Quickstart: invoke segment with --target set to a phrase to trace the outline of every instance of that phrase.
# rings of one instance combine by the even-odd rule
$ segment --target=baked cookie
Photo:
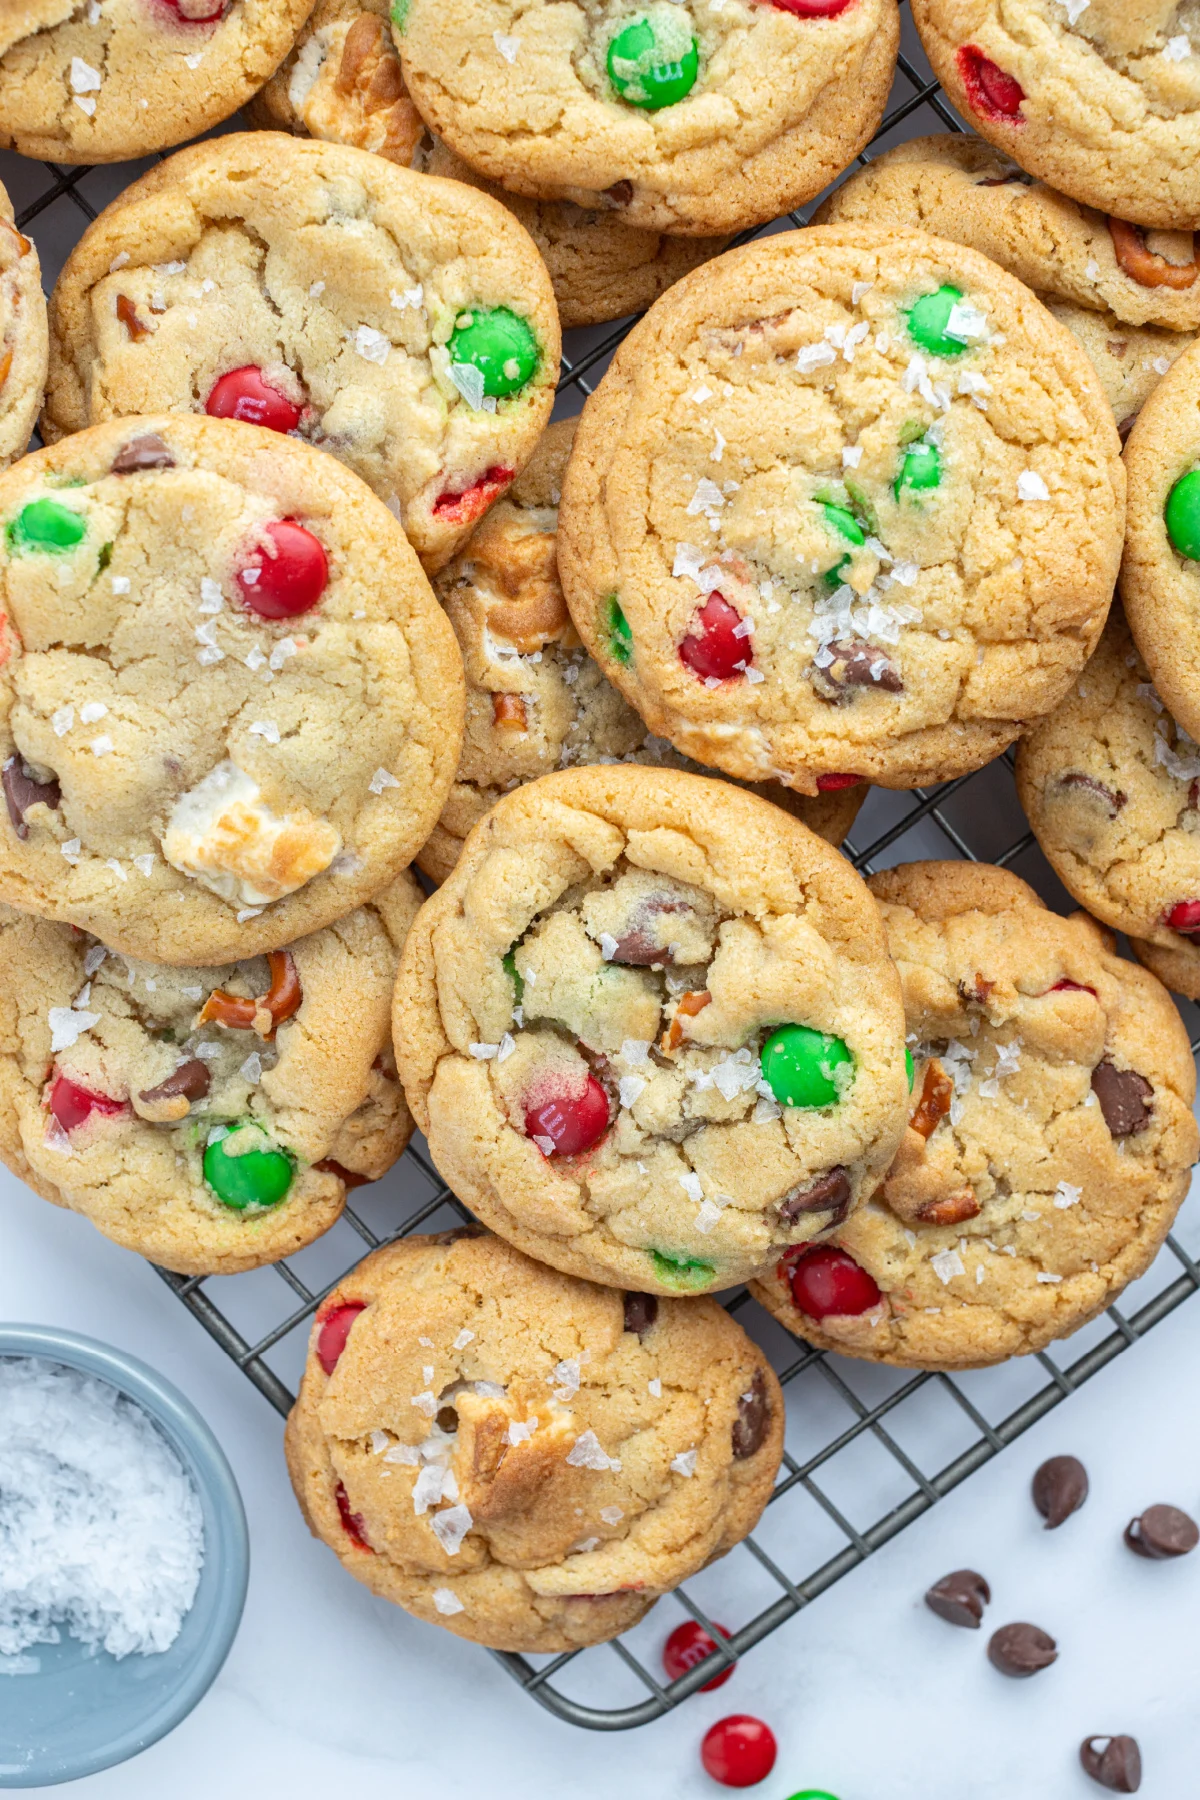
[[[12,204],[6,191],[0,184],[0,468],[4,468],[25,452],[38,414],[46,378],[48,345],[46,302],[42,290],[38,253],[32,241],[15,227]]]
[[[814,1344],[877,1362],[936,1369],[980,1367],[1042,1348],[1090,1320],[1150,1265],[1186,1193],[1200,1138],[1191,1111],[1197,1081],[1185,1031],[1173,1003],[1152,975],[1115,955],[1110,937],[1082,913],[1065,919],[1049,911],[1026,883],[1000,868],[960,862],[924,862],[893,868],[870,878],[902,982],[915,1075],[910,1127],[880,1192],[837,1230],[834,1245],[786,1257],[751,1290],[786,1327]]]
[[[171,967],[120,956],[85,933],[0,905],[0,1157],[44,1198],[82,1214],[114,1241],[182,1274],[199,1275],[247,1270],[292,1254],[330,1228],[341,1212],[347,1188],[378,1179],[400,1155],[413,1129],[391,1054],[389,1008],[398,950],[421,899],[420,889],[407,872],[375,902],[281,951],[221,967]]]
[[[619,765],[562,770],[503,797],[468,838],[453,873],[417,916],[397,977],[393,1030],[405,1094],[443,1178],[488,1226],[550,1266],[605,1283],[664,1293],[725,1289],[774,1262],[782,1248],[828,1234],[881,1179],[903,1130],[906,1094],[901,1007],[874,906],[861,879],[838,853],[781,810],[750,794],[682,771]]]
[[[600,210],[612,202],[630,225],[684,235],[729,233],[772,219],[811,199],[846,167],[871,138],[882,116],[899,46],[896,0],[655,0],[629,7],[592,0],[568,9],[547,0],[482,0],[453,8],[449,27],[443,0],[394,0],[391,16],[408,89],[431,130],[467,162],[511,191]]]
[[[783,1447],[784,1402],[777,1378],[761,1350],[716,1302],[616,1292],[547,1270],[490,1235],[415,1237],[376,1251],[340,1281],[316,1315],[302,1388],[287,1425],[286,1449],[293,1486],[309,1526],[364,1586],[428,1622],[491,1648],[528,1652],[560,1651],[605,1641],[639,1621],[660,1596],[736,1545],[754,1527],[772,1490]]]
[[[466,836],[501,795],[531,779],[561,767],[620,762],[703,770],[653,735],[584,650],[569,618],[557,576],[555,538],[561,483],[577,419],[549,426],[526,470],[478,528],[459,557],[438,575],[436,587],[462,649],[467,678],[467,706],[463,756],[442,817],[416,859],[424,873],[439,883],[451,872]],[[756,790],[786,808],[835,846],[843,842],[868,792],[862,785],[806,797],[773,783]]]
[[[121,413],[204,411],[292,433],[333,452],[393,507],[427,569],[443,563],[529,457],[552,409],[561,342],[550,282],[532,243],[503,208],[460,185],[429,180],[356,148],[257,133],[227,136],[183,150],[126,190],[83,235],[65,266],[52,297],[49,389],[43,429],[50,440]]]
[[[244,111],[253,124],[356,145],[414,169],[477,187],[505,205],[532,237],[548,268],[563,328],[601,323],[646,309],[674,280],[725,248],[728,238],[673,238],[628,225],[616,200],[606,196],[597,207],[582,208],[569,201],[539,201],[511,194],[479,174],[427,131],[407,93],[387,21],[387,0],[319,0],[294,49],[275,76]]]
[[[440,814],[461,751],[462,667],[454,637],[394,517],[353,474],[308,446],[236,421],[174,416],[109,422],[30,456],[0,477],[0,760],[5,807],[0,819],[0,900],[88,930],[110,948],[155,962],[209,965],[264,954],[332,922],[381,891],[404,869]]]
[[[861,223],[921,228],[977,249],[1027,284],[1082,344],[1102,382],[1123,436],[1156,383],[1200,331],[1200,275],[1191,232],[1150,232],[1086,208],[1033,178],[989,144],[959,132],[907,141],[882,155],[836,190],[816,215],[816,223]]]
[[[1198,25],[1190,0],[1021,0],[912,0],[912,15],[933,70],[954,106],[981,134],[1015,157],[1032,173],[1085,204],[1144,226],[1191,231],[1200,215],[1200,36],[1195,50],[1190,35]]]
[[[650,726],[685,753],[741,779],[782,781],[805,793],[858,778],[904,789],[977,769],[1059,701],[1100,636],[1115,578],[1125,503],[1119,440],[1099,383],[1083,351],[1022,285],[976,252],[918,232],[828,225],[770,237],[731,252],[676,285],[626,339],[584,411],[563,489],[558,560],[565,596],[583,643]]]
[[[1129,936],[1136,955],[1167,985],[1195,1000],[1200,998],[1200,747],[1178,726],[1159,699],[1118,607],[1113,609],[1102,643],[1063,704],[1020,743],[1015,764],[1019,796],[1041,847],[1069,893],[1106,925]]]
[[[275,70],[310,12],[313,0],[156,0],[150,5],[131,0],[7,0],[0,18],[0,148],[15,149],[27,156],[68,163],[104,163],[140,157],[198,135],[233,114]]]

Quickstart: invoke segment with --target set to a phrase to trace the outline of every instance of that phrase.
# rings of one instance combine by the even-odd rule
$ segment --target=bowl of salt
[[[200,1701],[225,1661],[240,1622],[248,1578],[249,1554],[245,1515],[232,1471],[210,1429],[183,1395],[149,1367],[111,1347],[72,1333],[35,1326],[0,1326],[0,1789],[43,1786],[75,1779],[124,1761],[171,1731]]]

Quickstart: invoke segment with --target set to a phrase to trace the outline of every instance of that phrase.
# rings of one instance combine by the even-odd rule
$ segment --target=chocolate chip
[[[790,1191],[779,1203],[778,1212],[782,1224],[791,1225],[804,1215],[832,1211],[836,1216],[829,1221],[830,1226],[840,1224],[847,1215],[852,1195],[847,1170],[839,1165],[809,1182]]]
[[[1032,1495],[1035,1506],[1046,1522],[1046,1529],[1056,1528],[1083,1505],[1088,1496],[1089,1486],[1086,1470],[1076,1457],[1066,1455],[1050,1458],[1035,1471],[1032,1484]]]
[[[150,1089],[140,1092],[139,1097],[144,1103],[150,1104],[182,1097],[190,1102],[203,1098],[208,1094],[211,1083],[211,1075],[206,1063],[198,1058],[183,1062],[162,1082]]]
[[[884,652],[863,641],[832,642],[827,648],[833,660],[814,669],[815,685],[833,690],[836,696],[847,690],[858,688],[876,688],[891,693],[904,692],[904,684],[899,672]]]
[[[1128,437],[1137,419],[1137,413],[1129,416],[1118,424],[1118,430],[1120,441],[1124,444]]]
[[[1122,791],[1112,789],[1096,779],[1081,772],[1070,772],[1058,778],[1057,785],[1061,788],[1076,789],[1088,796],[1101,800],[1109,812],[1110,817],[1114,818],[1127,802],[1127,795]]]
[[[655,1295],[633,1292],[625,1294],[624,1305],[624,1328],[641,1338],[655,1323],[658,1312],[658,1299]]]
[[[1120,1070],[1106,1057],[1093,1069],[1091,1084],[1107,1126],[1114,1139],[1138,1134],[1147,1128],[1151,1117],[1153,1090],[1151,1083],[1134,1070]]]
[[[925,1602],[940,1618],[954,1625],[974,1629],[979,1629],[985,1607],[991,1600],[990,1588],[984,1577],[975,1571],[965,1569],[955,1571],[940,1579],[925,1593]]]
[[[994,1667],[1007,1676],[1014,1678],[1026,1678],[1051,1665],[1057,1658],[1056,1642],[1044,1631],[1032,1624],[1020,1622],[1001,1627],[990,1639],[987,1654]]]
[[[624,178],[614,183],[603,191],[610,200],[618,206],[625,206],[629,204],[633,197],[634,190],[632,181]]]
[[[765,1382],[761,1370],[756,1370],[750,1389],[739,1397],[738,1414],[732,1428],[732,1446],[735,1459],[748,1458],[756,1453],[764,1441],[770,1417],[770,1411]]]
[[[163,439],[157,433],[145,433],[129,440],[120,450],[111,465],[111,473],[121,475],[175,467],[175,459]]]
[[[55,778],[46,783],[39,782],[30,772],[19,756],[13,755],[6,760],[0,775],[9,817],[18,838],[25,840],[28,836],[28,827],[25,822],[25,814],[33,805],[41,803],[53,810],[61,804],[61,790]]]
[[[1004,175],[981,178],[974,185],[989,187],[998,187],[1003,185],[1014,184],[1033,185],[1034,177],[1023,171],[1016,170]]]
[[[1085,1772],[1100,1785],[1108,1790],[1127,1794],[1137,1792],[1141,1783],[1141,1759],[1138,1744],[1133,1737],[1125,1735],[1110,1737],[1095,1735],[1084,1740],[1080,1748],[1080,1762]]]
[[[669,945],[661,945],[656,941],[651,929],[655,919],[665,914],[683,914],[691,910],[687,902],[665,896],[652,896],[638,903],[630,919],[628,930],[618,938],[610,960],[614,963],[637,966],[649,966],[657,964],[672,965],[674,960]]]
[[[1124,1533],[1124,1540],[1129,1549],[1146,1559],[1169,1560],[1190,1553],[1200,1540],[1200,1531],[1189,1515],[1173,1505],[1157,1504],[1146,1509],[1142,1515],[1131,1520]]]

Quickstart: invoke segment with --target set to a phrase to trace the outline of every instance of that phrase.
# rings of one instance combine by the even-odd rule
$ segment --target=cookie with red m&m
[[[119,414],[177,410],[247,420],[320,446],[351,467],[395,511],[427,569],[441,566],[528,459],[551,410],[559,361],[559,328],[549,279],[531,240],[503,207],[473,189],[422,177],[364,149],[257,132],[220,138],[181,151],[128,190],[86,231],[61,274],[52,302],[52,359],[44,429],[51,439]]]
[[[4,188],[0,185],[0,469],[24,453],[40,407],[47,367],[47,321],[38,255],[32,240],[15,227],[12,205]]]
[[[245,423],[180,416],[110,421],[26,458],[0,478],[0,747],[5,808],[0,815],[0,900],[89,931],[110,948],[163,963],[216,963],[271,951],[329,923],[380,892],[406,867],[440,812],[459,756],[463,701],[462,665],[452,632],[395,518],[356,476],[310,446]]]
[[[924,862],[891,869],[870,878],[903,987],[914,1079],[906,1135],[880,1191],[820,1247],[788,1253],[754,1288],[755,1295],[791,1330],[814,1344],[900,1366],[954,1369],[983,1366],[1043,1348],[1089,1321],[1149,1266],[1186,1193],[1200,1138],[1191,1110],[1197,1084],[1186,1032],[1170,997],[1149,972],[1115,955],[1109,936],[1081,912],[1066,920],[1048,910],[1029,886],[1007,871],[975,863]]]

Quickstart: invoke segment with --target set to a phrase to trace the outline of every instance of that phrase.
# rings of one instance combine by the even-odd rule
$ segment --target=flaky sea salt
[[[457,1504],[434,1515],[431,1520],[431,1526],[447,1555],[456,1555],[473,1523],[472,1515],[465,1505]]]
[[[618,1470],[622,1467],[619,1459],[610,1457],[602,1448],[594,1430],[588,1429],[578,1438],[565,1460],[568,1465],[599,1471]]]
[[[697,1450],[693,1448],[679,1454],[670,1462],[670,1468],[681,1476],[689,1478],[694,1475],[697,1461]]]
[[[384,768],[378,767],[368,785],[370,792],[377,795],[381,794],[387,789],[399,788],[400,784],[397,778]]]
[[[1017,477],[1017,491],[1019,500],[1026,502],[1038,502],[1050,500],[1049,490],[1043,478],[1035,470],[1024,470]]]
[[[440,1587],[433,1590],[433,1603],[438,1613],[444,1616],[452,1616],[465,1610],[463,1602],[449,1589],[445,1587]]]
[[[1056,1209],[1065,1210],[1079,1203],[1082,1193],[1082,1188],[1068,1183],[1064,1180],[1058,1183],[1053,1200],[1053,1204]]]
[[[959,1253],[955,1250],[946,1249],[930,1258],[930,1265],[940,1281],[945,1285],[952,1279],[965,1273],[965,1266]]]

